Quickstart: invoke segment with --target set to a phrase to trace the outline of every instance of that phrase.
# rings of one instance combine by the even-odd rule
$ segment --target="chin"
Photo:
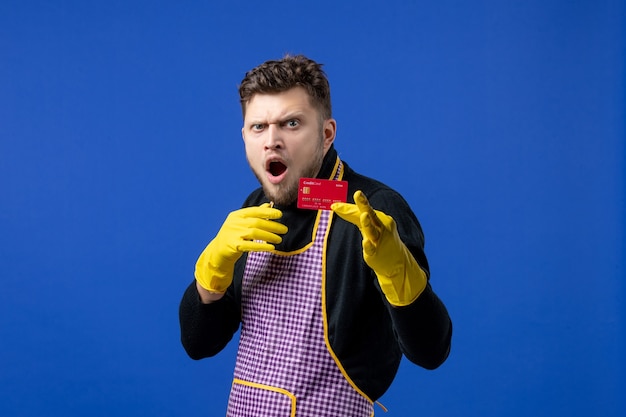
[[[263,189],[266,197],[276,205],[281,206],[287,206],[297,201],[298,183],[294,184],[296,185],[286,186],[282,184],[274,185],[263,185]]]

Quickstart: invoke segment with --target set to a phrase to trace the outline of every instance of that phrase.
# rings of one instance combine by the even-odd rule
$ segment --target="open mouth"
[[[273,161],[269,163],[268,167],[268,171],[272,176],[277,177],[281,175],[285,172],[287,168],[285,164],[279,161]]]
[[[288,168],[286,164],[283,160],[277,157],[266,160],[266,170],[267,180],[272,184],[276,185],[281,183],[284,179],[287,174]]]

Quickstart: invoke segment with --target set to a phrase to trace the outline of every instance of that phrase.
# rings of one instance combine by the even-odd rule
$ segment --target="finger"
[[[368,256],[373,256],[376,252],[377,247],[374,245],[372,241],[367,239],[363,239],[362,245],[364,254]]]
[[[287,226],[272,220],[256,219],[251,219],[250,221],[239,224],[237,228],[234,232],[240,239],[249,241],[256,240],[267,241],[273,243],[280,243],[283,239],[278,235],[285,235],[288,231]]]
[[[285,225],[276,221],[272,220],[260,219],[256,219],[253,223],[251,227],[253,230],[256,229],[269,232],[276,234],[286,234],[288,231],[288,227]]]
[[[382,231],[383,224],[374,210],[369,203],[368,199],[362,191],[358,190],[354,195],[355,201],[361,212],[361,222],[364,235],[375,244],[377,243],[380,238]]]
[[[372,242],[375,246],[380,238],[381,232],[381,228],[377,226],[376,222],[374,221],[370,212],[363,212],[360,217],[360,221],[362,226],[361,230],[365,238]],[[378,219],[377,217],[374,218]]]
[[[248,233],[255,229],[265,230],[277,234],[285,234],[288,230],[287,226],[274,220],[282,218],[282,212],[279,210],[271,208],[255,207],[250,207],[248,208],[241,209],[236,212],[231,213],[231,216],[239,217],[232,223],[235,227],[242,229],[241,236],[246,239],[249,238]]]
[[[251,218],[270,219],[274,220],[282,217],[282,212],[275,208],[270,208],[269,205],[266,206],[267,203],[263,205],[258,207],[249,207],[238,210],[240,216],[244,218]]]
[[[282,242],[282,238],[279,234],[269,231],[261,229],[250,229],[250,231],[244,236],[242,238],[247,241],[260,241],[277,244]]]
[[[267,252],[272,251],[276,248],[272,244],[263,242],[255,241],[242,241],[237,245],[236,250],[239,252]]]
[[[359,190],[355,192],[354,197],[356,203],[358,207],[361,212],[368,213],[371,219],[375,226],[380,229],[383,226],[375,211],[371,206],[366,196],[362,191]]]
[[[331,206],[331,210],[343,219],[355,225],[360,228],[361,227],[360,220],[360,212],[358,208],[355,204],[345,203],[333,203]]]

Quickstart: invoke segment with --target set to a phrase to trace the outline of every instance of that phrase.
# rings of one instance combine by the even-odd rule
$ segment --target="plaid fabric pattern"
[[[327,349],[324,338],[321,298],[322,265],[324,240],[330,217],[330,211],[321,211],[314,243],[304,252],[289,256],[262,252],[249,253],[243,281],[242,302],[242,327],[234,381],[230,396],[227,416],[233,417],[318,417],[322,416],[353,417],[368,417],[373,415],[373,406],[371,402],[355,391],[342,374]],[[249,382],[242,385],[238,380]]]
[[[256,416],[273,417],[294,416],[295,408],[290,398],[286,395],[282,393],[259,388],[234,382],[229,402],[228,416]]]

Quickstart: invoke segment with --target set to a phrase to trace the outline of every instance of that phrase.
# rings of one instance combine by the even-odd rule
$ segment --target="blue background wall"
[[[195,362],[187,358],[179,342],[177,306],[184,289],[191,280],[196,257],[230,211],[238,207],[256,183],[245,161],[240,133],[241,119],[236,88],[247,69],[286,52],[304,53],[325,64],[332,87],[340,155],[362,173],[379,178],[401,192],[413,206],[425,229],[434,287],[448,307],[455,326],[452,356],[439,370],[431,372],[403,363],[395,384],[381,400],[392,416],[621,416],[626,412],[624,223],[625,167],[624,3],[620,1],[363,1],[359,2],[131,1],[3,1],[0,11],[0,416],[220,415],[224,413],[234,362],[234,343],[215,359]]]

